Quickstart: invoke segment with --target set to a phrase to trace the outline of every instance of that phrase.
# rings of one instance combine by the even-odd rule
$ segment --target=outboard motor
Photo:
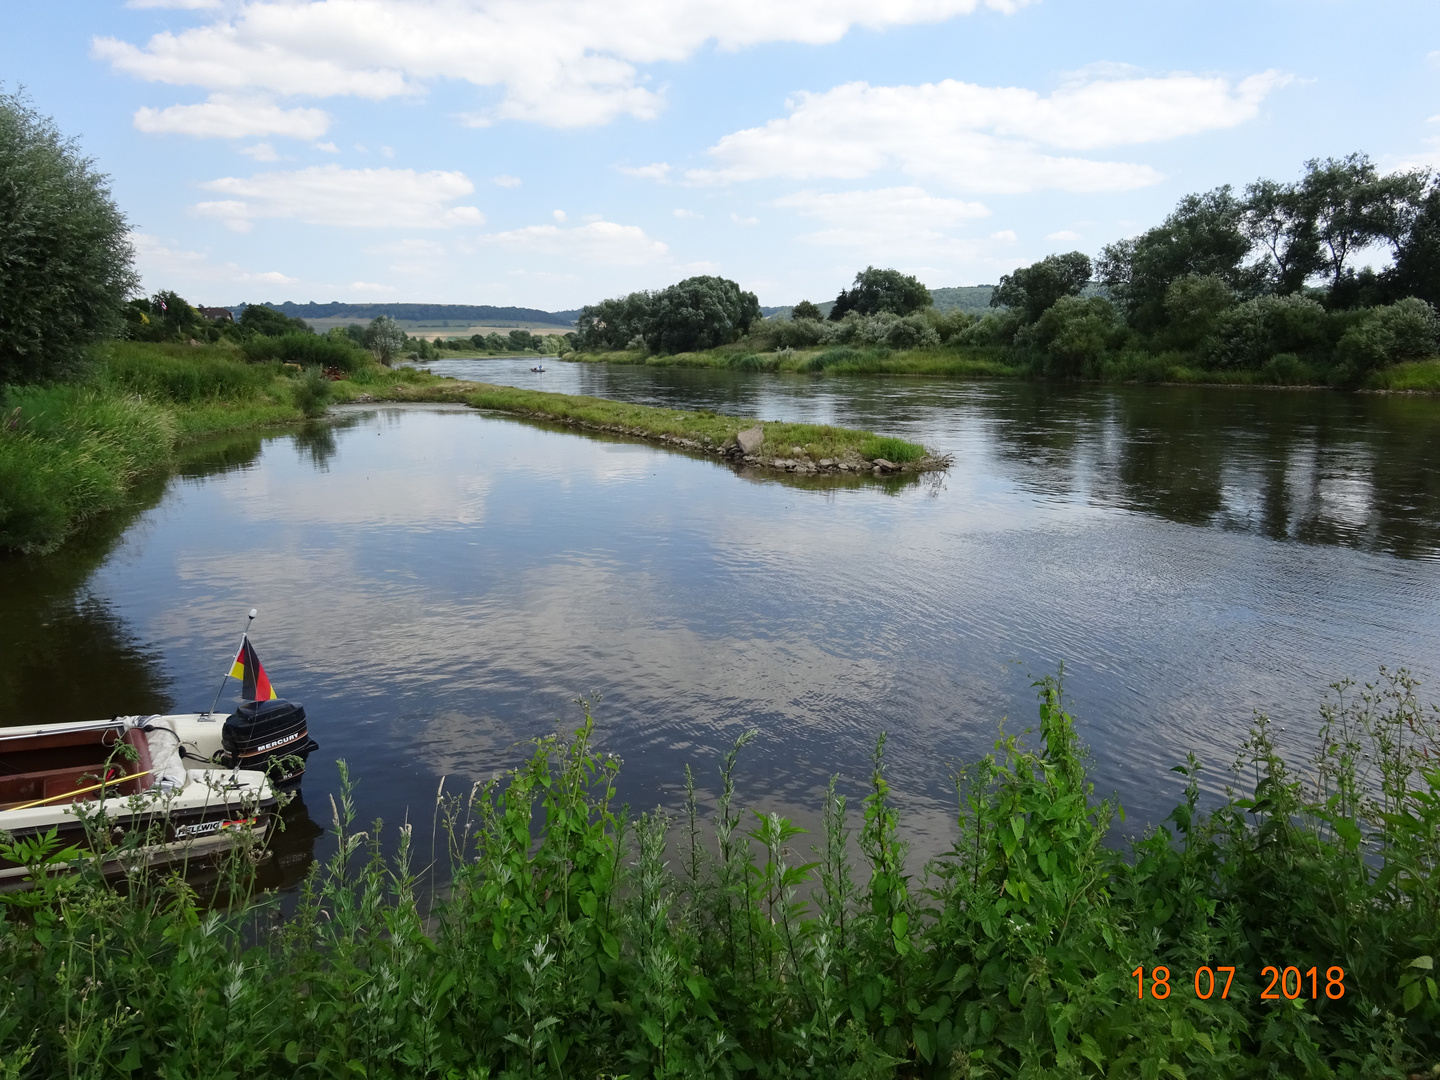
[[[221,763],[227,767],[266,771],[275,786],[297,783],[302,777],[308,755],[320,747],[309,737],[303,705],[279,699],[245,702],[226,719],[222,731],[223,750]]]

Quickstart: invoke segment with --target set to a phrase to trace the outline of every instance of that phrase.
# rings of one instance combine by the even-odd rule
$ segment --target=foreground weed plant
[[[957,773],[958,835],[952,850],[913,876],[886,774],[882,735],[858,815],[831,783],[825,797],[823,836],[807,837],[790,820],[737,807],[734,776],[748,733],[724,757],[713,816],[701,815],[691,774],[679,819],[662,809],[633,818],[613,805],[619,762],[595,749],[590,715],[570,739],[540,739],[527,765],[437,805],[452,881],[433,905],[422,904],[408,826],[382,849],[380,824],[359,830],[347,774],[334,809],[335,854],[307,880],[291,915],[263,896],[209,911],[182,880],[139,876],[120,889],[85,873],[57,879],[50,871],[77,856],[41,842],[6,849],[30,866],[39,888],[0,903],[0,1077],[266,1077],[493,1078],[1263,1077],[1399,1077],[1432,1070],[1440,1056],[1440,999],[1432,967],[1440,944],[1440,725],[1407,673],[1386,673],[1373,685],[1336,684],[1314,760],[1292,772],[1260,716],[1240,752],[1225,800],[1202,809],[1199,761],[1176,767],[1188,779],[1185,799],[1162,825],[1124,846],[1109,836],[1120,807],[1094,798],[1081,745],[1055,679],[1039,682],[1039,729],[999,740],[993,753]],[[1289,994],[1312,966],[1321,989]],[[1282,992],[1267,993],[1265,967],[1276,967]]]

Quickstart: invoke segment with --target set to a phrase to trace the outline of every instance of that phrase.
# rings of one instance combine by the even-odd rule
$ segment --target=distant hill
[[[991,285],[980,285],[976,286],[939,288],[931,290],[934,305],[937,310],[944,311],[957,308],[978,315],[990,311],[990,299],[995,287]]]
[[[486,305],[461,305],[406,303],[349,304],[337,302],[325,303],[265,302],[263,306],[271,308],[287,316],[309,320],[332,318],[368,321],[378,316],[387,315],[397,320],[427,322],[454,321],[460,323],[480,323],[492,321],[542,323],[572,327],[580,314],[579,310],[552,312],[522,307],[502,307]],[[237,317],[247,305],[241,304],[230,308]]]

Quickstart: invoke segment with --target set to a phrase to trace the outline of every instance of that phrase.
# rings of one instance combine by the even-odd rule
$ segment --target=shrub
[[[1440,321],[1431,305],[1421,299],[1410,297],[1391,305],[1369,309],[1341,337],[1336,349],[1337,359],[1359,375],[1391,364],[1422,360],[1434,356],[1440,343]]]
[[[755,332],[754,336],[763,338],[773,347],[805,348],[826,344],[836,339],[835,327],[831,324],[813,319],[795,319],[786,321],[768,320]]]
[[[1163,304],[1170,331],[1170,339],[1180,348],[1193,348],[1208,334],[1218,318],[1238,302],[1233,290],[1222,278],[1213,274],[1186,274],[1172,282],[1166,291]]]
[[[292,387],[292,396],[294,403],[307,418],[317,418],[324,415],[333,397],[333,388],[331,382],[316,368],[311,368],[294,381]]]
[[[1068,295],[1061,297],[1040,315],[1036,322],[1022,328],[1016,335],[1015,346],[1034,348],[1040,352],[1045,373],[1057,377],[1075,377],[1093,369],[1105,352],[1119,343],[1124,337],[1125,327],[1111,302],[1099,297],[1082,298]]]
[[[1315,373],[1296,353],[1279,353],[1269,359],[1261,369],[1261,374],[1266,381],[1280,385],[1301,385],[1315,381]]]
[[[1330,324],[1324,308],[1315,300],[1300,295],[1274,296],[1266,295],[1244,302],[1219,315],[1212,330],[1200,345],[1198,356],[1207,366],[1225,369],[1257,370],[1276,353],[1289,352],[1312,356],[1323,355],[1328,348]]]
[[[977,320],[954,335],[953,340],[959,344],[981,346],[1009,345],[1013,343],[1017,332],[1022,324],[1022,317],[1017,311],[1007,310],[1002,312],[988,312]]]
[[[278,336],[258,336],[246,341],[242,346],[243,355],[253,363],[274,362],[297,364],[306,367],[333,367],[350,374],[366,363],[366,357],[348,342],[337,336],[293,332]]]

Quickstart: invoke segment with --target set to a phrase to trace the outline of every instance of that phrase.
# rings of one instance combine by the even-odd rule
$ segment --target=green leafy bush
[[[253,363],[274,362],[297,364],[306,367],[333,367],[348,373],[353,372],[368,362],[368,358],[347,341],[329,335],[321,336],[305,332],[291,332],[278,336],[256,336],[246,341],[242,347],[245,358]]]
[[[1015,338],[1016,347],[1040,352],[1044,374],[1059,377],[1075,377],[1094,370],[1103,354],[1124,340],[1125,327],[1113,305],[1103,298],[1067,295],[1059,298],[1032,323],[1020,329]]]
[[[1247,301],[1227,310],[1216,319],[1213,329],[1200,345],[1198,356],[1208,367],[1226,369],[1256,370],[1277,353],[1290,352],[1305,355],[1324,355],[1328,352],[1330,321],[1322,305],[1312,298],[1298,295],[1276,296],[1266,295]]]
[[[1366,373],[1387,365],[1428,359],[1434,356],[1440,346],[1440,320],[1431,304],[1411,296],[1394,304],[1369,309],[1342,335],[1336,349],[1337,359],[1358,374]]]
[[[333,388],[329,380],[316,368],[310,368],[294,381],[292,388],[292,396],[294,403],[307,418],[317,418],[324,415],[328,406],[333,399]]]
[[[231,903],[210,912],[177,880],[137,873],[119,890],[90,875],[41,882],[41,899],[0,895],[0,1058],[16,1078],[153,1073],[197,1078],[343,1073],[376,1077],[905,1077],[1010,1076],[1367,1079],[1429,1070],[1440,1055],[1440,994],[1433,974],[1440,932],[1440,728],[1403,671],[1359,690],[1344,682],[1322,712],[1319,748],[1305,775],[1290,772],[1261,716],[1237,757],[1230,793],[1202,809],[1200,762],[1183,763],[1184,799],[1162,824],[1127,842],[1111,831],[1121,808],[1094,796],[1084,753],[1057,680],[1041,680],[1038,731],[1000,738],[993,753],[958,770],[955,843],[917,876],[889,785],[881,735],[857,815],[831,780],[814,839],[782,816],[736,805],[736,761],[755,732],[743,734],[721,761],[711,812],[704,815],[688,768],[684,809],[629,818],[614,807],[619,761],[595,750],[589,715],[570,740],[539,739],[527,764],[460,794],[441,793],[437,812],[451,883],[423,904],[407,825],[385,858],[378,826],[361,833],[343,762],[330,857],[283,912],[274,897],[244,897],[252,852],[242,851],[225,875]],[[1316,995],[1264,1000],[1264,966],[1317,968]],[[39,876],[64,855],[33,844],[23,860]],[[1213,990],[1194,975],[1204,967],[1217,974]]]
[[[78,366],[85,347],[123,330],[127,297],[136,284],[127,222],[112,200],[107,180],[71,141],[65,141],[51,120],[38,114],[26,97],[0,93],[0,254],[0,385],[54,378]]]

